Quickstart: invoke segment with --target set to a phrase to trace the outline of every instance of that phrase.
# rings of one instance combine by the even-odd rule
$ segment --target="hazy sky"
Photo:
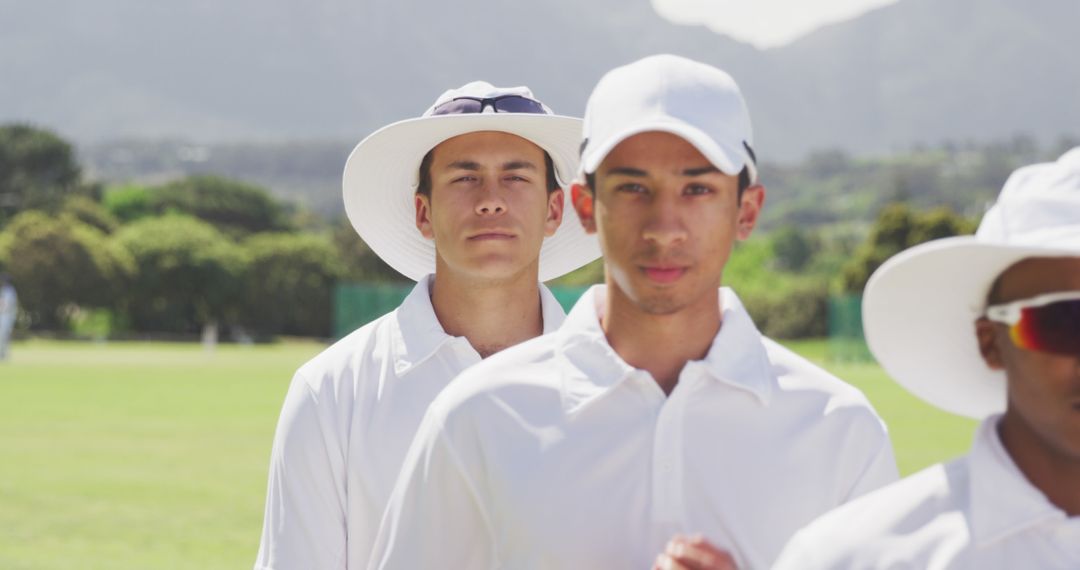
[[[761,48],[767,48],[785,44],[825,24],[852,18],[874,8],[894,3],[899,0],[651,0],[656,11],[663,17],[673,22],[683,24],[704,24],[717,32]]]

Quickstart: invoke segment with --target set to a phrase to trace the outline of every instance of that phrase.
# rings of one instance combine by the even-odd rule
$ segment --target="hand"
[[[654,564],[653,570],[737,570],[734,559],[729,553],[714,546],[700,535],[689,537],[677,535],[667,543],[664,553],[659,554]]]

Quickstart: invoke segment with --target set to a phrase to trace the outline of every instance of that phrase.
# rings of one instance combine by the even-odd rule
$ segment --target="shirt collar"
[[[608,343],[600,323],[606,296],[606,285],[595,285],[584,294],[571,310],[558,334],[559,358],[565,363],[563,388],[564,408],[569,412],[573,412],[632,376],[647,374],[628,365]],[[777,381],[760,335],[736,294],[729,288],[720,288],[718,301],[722,310],[721,326],[704,360],[688,362],[679,377],[699,372],[714,380],[751,393],[763,406],[768,404]]]
[[[754,395],[762,405],[767,405],[775,388],[777,381],[761,335],[754,324],[752,319],[733,290],[725,287],[720,289],[720,300],[722,311],[722,325],[703,362],[711,377],[719,381],[747,391]]]
[[[432,356],[447,343],[456,338],[446,333],[435,314],[430,295],[430,288],[435,275],[429,274],[418,282],[394,313],[392,338],[396,373],[400,376],[412,368],[421,364]],[[556,331],[565,319],[565,313],[557,300],[546,286],[539,284],[544,335]]]
[[[994,415],[984,420],[979,428],[968,460],[970,483],[970,508],[973,540],[980,546],[1050,521],[1067,519],[1066,514],[1051,503],[1044,494],[1031,484],[1016,465],[1000,441],[997,428],[1001,415]]]

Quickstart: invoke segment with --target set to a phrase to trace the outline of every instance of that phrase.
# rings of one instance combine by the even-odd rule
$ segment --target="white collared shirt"
[[[766,568],[796,529],[835,506],[896,479],[896,466],[884,425],[860,392],[760,335],[733,292],[721,289],[722,325],[704,361],[687,362],[669,398],[647,372],[629,367],[608,344],[598,319],[606,289],[598,285],[581,297],[558,332],[516,346],[467,371],[432,404],[411,448],[381,528],[370,568],[392,569],[647,569],[674,533],[699,533],[732,552],[743,568]]]
[[[436,318],[429,295],[431,275],[420,281],[396,310],[356,330],[302,366],[296,373],[285,400],[273,444],[263,533],[255,568],[259,570],[357,569],[366,567],[379,522],[407,449],[428,405],[445,386],[464,369],[482,360],[465,338],[448,336]],[[563,310],[547,288],[540,285],[544,333],[554,331],[565,318]]]
[[[1080,569],[1080,517],[1069,518],[1026,479],[1003,447],[996,429],[1000,416],[992,416],[981,424],[969,454],[945,464],[935,465],[824,516],[799,532],[786,548],[775,569],[979,569]]]

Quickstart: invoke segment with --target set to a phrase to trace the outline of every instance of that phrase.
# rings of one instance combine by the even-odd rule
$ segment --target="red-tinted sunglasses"
[[[1034,351],[1068,355],[1080,355],[1080,291],[1070,291],[1042,295],[988,307],[985,315],[989,320],[1009,325],[1010,339],[1017,347]]]

